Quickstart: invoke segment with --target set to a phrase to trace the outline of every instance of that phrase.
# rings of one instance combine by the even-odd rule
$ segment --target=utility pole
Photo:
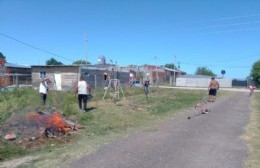
[[[175,65],[176,67],[176,55],[174,55],[174,64],[173,62],[174,66],[174,85],[176,85],[176,72],[175,69],[176,71]]]
[[[158,88],[159,82],[158,69],[157,60],[157,56],[155,56],[156,66],[156,84]]]
[[[179,71],[180,75],[179,73],[180,76],[180,78],[182,74],[180,70],[180,62],[178,62],[178,67]]]
[[[88,56],[87,43],[87,33],[85,33],[85,40],[86,54],[86,66],[88,63]]]

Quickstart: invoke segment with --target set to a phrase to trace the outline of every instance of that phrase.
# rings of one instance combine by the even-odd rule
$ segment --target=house
[[[166,67],[151,65],[138,66],[130,65],[132,66],[124,67],[124,69],[128,70],[134,74],[133,77],[134,80],[149,80],[150,82],[150,84],[157,84],[157,82],[161,84],[164,83],[169,83],[171,86],[174,82],[175,83],[177,77],[187,74],[184,72],[178,69],[171,69]]]
[[[52,65],[33,65],[32,67],[31,65],[32,71],[32,84],[34,88],[38,88],[41,80],[41,78],[45,77],[49,78],[52,83],[49,84],[50,88],[50,90],[57,90],[66,91],[73,90],[80,76],[83,76],[85,80],[89,83],[92,88],[101,88],[105,86],[106,80],[104,79],[104,75],[105,73],[109,74],[109,75],[111,79],[115,78],[120,79],[121,84],[123,83],[127,83],[129,74],[129,72],[121,70],[119,67],[107,65]]]
[[[0,87],[4,87],[12,85],[14,85],[17,87],[19,87],[21,85],[31,85],[31,68],[30,66],[20,65],[9,63],[7,63],[3,61],[1,61],[0,70],[1,68],[0,79]]]
[[[170,85],[176,85],[176,80],[177,78],[187,74],[186,72],[182,71],[179,69],[173,69],[165,67],[164,68],[164,69],[166,73],[166,81],[170,82]]]

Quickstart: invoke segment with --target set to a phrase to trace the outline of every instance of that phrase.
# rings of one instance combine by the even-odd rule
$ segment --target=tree
[[[63,63],[56,60],[57,59],[52,58],[46,61],[46,65],[63,65]]]
[[[4,61],[5,62],[6,62],[6,58],[2,53],[1,51],[0,54],[0,59],[1,57]]]
[[[165,67],[172,69],[176,69],[176,68],[175,64],[171,63],[172,64],[165,64]]]
[[[216,76],[216,74],[215,74],[209,69],[205,67],[198,67],[195,73],[197,75],[213,76]]]
[[[260,86],[260,60],[256,61],[253,65],[251,70],[251,74],[250,74],[253,79],[253,81],[254,81],[256,86]]]
[[[75,61],[71,64],[76,65],[86,65],[86,61],[84,60],[78,60],[76,61]],[[87,64],[92,64],[89,62],[87,62]]]

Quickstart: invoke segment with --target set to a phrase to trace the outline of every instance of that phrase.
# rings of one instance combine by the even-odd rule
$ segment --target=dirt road
[[[247,148],[245,142],[239,137],[244,134],[244,128],[248,122],[250,111],[249,107],[250,99],[247,92],[235,92],[230,95],[217,100],[216,102],[208,105],[211,110],[209,114],[200,115],[188,120],[186,116],[194,114],[192,110],[187,111],[166,121],[161,125],[146,131],[134,134],[125,139],[117,141],[111,144],[101,147],[94,153],[72,163],[65,165],[59,167],[65,167],[82,168],[86,167],[91,168],[242,168],[247,158]]]

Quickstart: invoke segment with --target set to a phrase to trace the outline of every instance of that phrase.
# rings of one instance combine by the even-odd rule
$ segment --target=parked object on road
[[[193,116],[188,116],[187,119],[190,119],[199,115],[204,114],[208,114],[211,110],[208,108],[207,103],[206,97],[204,97],[206,96],[202,97],[200,101],[198,101],[200,102],[196,104],[194,108],[194,112]]]
[[[136,80],[132,81],[130,85],[133,87],[142,87],[142,85],[140,81],[139,80]]]

